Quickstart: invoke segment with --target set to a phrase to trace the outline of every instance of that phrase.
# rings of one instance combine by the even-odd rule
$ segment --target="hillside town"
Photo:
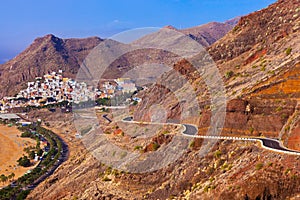
[[[1,112],[7,112],[8,109],[23,107],[32,106],[36,107],[43,106],[65,102],[73,103],[77,104],[81,102],[86,102],[90,100],[96,100],[100,98],[113,98],[117,94],[132,93],[137,90],[135,83],[131,80],[127,78],[120,78],[113,80],[101,82],[98,88],[92,86],[88,86],[85,82],[79,82],[70,78],[63,76],[62,69],[57,72],[53,71],[46,74],[42,77],[36,77],[34,81],[27,83],[27,88],[19,91],[19,93],[13,97],[5,97],[0,100],[0,104]]]

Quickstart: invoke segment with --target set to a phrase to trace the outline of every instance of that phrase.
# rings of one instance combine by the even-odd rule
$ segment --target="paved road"
[[[262,141],[263,146],[270,148],[279,150],[289,152],[293,152],[297,153],[297,151],[291,150],[286,148],[281,145],[280,141],[274,140],[275,139],[263,138],[255,138]]]
[[[254,139],[254,141],[256,141],[260,140],[262,144],[263,147],[266,147],[271,149],[278,150],[289,153],[299,153],[300,156],[300,152],[295,151],[287,148],[283,147],[280,141],[274,139],[266,138],[243,138],[231,137],[207,136],[207,138],[215,137],[217,139],[221,139],[240,140],[245,140]],[[185,127],[186,128],[183,132],[184,135],[192,136],[196,136],[198,132],[197,128],[195,126],[187,124],[183,124]]]
[[[132,121],[133,119],[133,117],[127,117],[122,120],[124,121]]]
[[[195,126],[187,124],[183,124],[184,128],[185,126],[185,131],[184,129],[183,134],[189,135],[192,136],[197,135],[198,131],[198,130]]]
[[[108,116],[109,115],[105,114],[101,116],[106,119],[108,122],[112,122],[112,120],[108,118]]]
[[[255,141],[260,141],[262,145],[262,147],[267,149],[276,151],[284,153],[290,153],[298,155],[300,155],[300,152],[283,147],[280,141],[274,139],[268,138],[247,137],[237,137],[217,136],[202,136],[198,135],[198,129],[195,125],[189,124],[182,124],[184,127],[185,128],[182,134],[189,137],[199,138],[210,139],[219,139],[236,140]],[[122,120],[125,122],[134,122],[133,119],[133,117],[127,117]],[[150,124],[152,122],[146,122]],[[164,123],[167,124],[172,124],[170,123]],[[152,123],[155,124],[157,123]]]

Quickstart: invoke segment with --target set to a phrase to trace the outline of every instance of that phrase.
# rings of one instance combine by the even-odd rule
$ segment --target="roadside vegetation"
[[[62,157],[63,151],[64,153],[63,144],[59,137],[54,134],[53,132],[42,127],[38,124],[34,124],[26,127],[20,127],[19,129],[23,131],[22,137],[28,137],[37,139],[37,138],[46,140],[48,144],[44,149],[45,151],[39,148],[39,141],[34,151],[27,148],[28,156],[21,157],[18,161],[19,165],[26,167],[30,165],[30,159],[34,157],[36,153],[41,156],[39,164],[32,170],[21,177],[14,181],[8,186],[0,190],[0,200],[17,199],[25,199],[31,190],[49,174],[53,173],[57,166],[59,161]],[[9,180],[13,180],[14,174],[7,176],[8,177],[0,175],[1,182],[6,182]]]

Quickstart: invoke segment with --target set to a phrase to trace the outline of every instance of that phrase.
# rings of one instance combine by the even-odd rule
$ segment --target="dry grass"
[[[2,125],[0,125],[0,174],[8,175],[12,173],[16,174],[15,175],[14,179],[16,179],[21,176],[22,176],[26,171],[34,167],[28,168],[21,167],[17,165],[17,161],[25,152],[22,150],[26,147],[31,146],[35,146],[36,144],[37,143],[33,140],[28,138],[22,138],[20,137],[21,133],[16,127],[9,127]],[[8,182],[4,184],[0,182],[0,187],[4,185],[8,184]]]

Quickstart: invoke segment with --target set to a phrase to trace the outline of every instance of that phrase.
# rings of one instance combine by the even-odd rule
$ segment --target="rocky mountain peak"
[[[173,30],[177,30],[174,26],[170,25],[169,25],[162,27],[164,28]]]

